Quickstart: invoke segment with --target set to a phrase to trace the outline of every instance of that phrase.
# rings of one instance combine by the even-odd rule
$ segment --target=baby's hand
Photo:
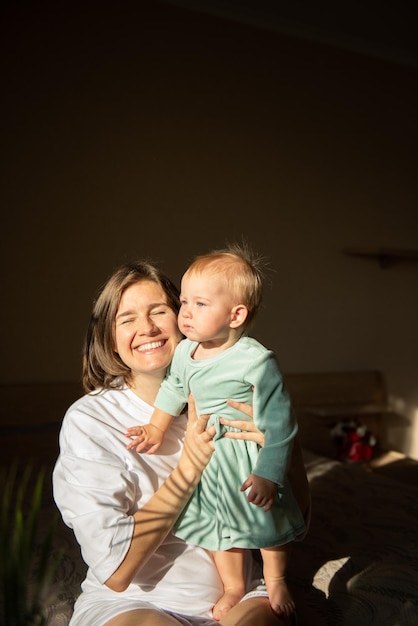
[[[144,451],[148,454],[154,454],[160,447],[164,437],[164,432],[152,424],[142,426],[130,427],[125,435],[130,438],[135,438],[127,445],[127,449],[130,450],[135,448],[137,452],[142,452]]]
[[[241,486],[241,491],[245,491],[251,487],[251,488],[247,496],[247,501],[259,507],[264,507],[264,511],[266,512],[270,510],[277,494],[278,487],[277,483],[274,482],[260,476],[253,474],[251,474]]]

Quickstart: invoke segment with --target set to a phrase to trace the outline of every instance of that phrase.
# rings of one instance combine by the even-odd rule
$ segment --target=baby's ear
[[[231,311],[231,315],[230,326],[232,328],[237,328],[243,325],[248,315],[248,310],[246,306],[242,304],[240,304],[233,307]]]

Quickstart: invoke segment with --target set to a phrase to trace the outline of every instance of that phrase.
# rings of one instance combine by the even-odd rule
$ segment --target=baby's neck
[[[211,341],[199,343],[194,352],[192,356],[194,360],[202,360],[210,358],[232,347],[236,342],[239,338],[235,338],[232,340],[230,339],[220,343],[218,342],[211,342]]]

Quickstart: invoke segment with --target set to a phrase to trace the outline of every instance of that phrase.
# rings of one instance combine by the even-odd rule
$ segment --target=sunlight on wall
[[[408,405],[404,399],[398,396],[390,395],[389,402],[390,407],[393,412],[393,419],[388,419],[387,427],[388,429],[387,436],[389,448],[400,452],[414,459],[418,460],[418,407]]]
[[[408,444],[409,449],[407,453],[411,458],[418,460],[418,407],[413,412],[411,423],[410,438]]]

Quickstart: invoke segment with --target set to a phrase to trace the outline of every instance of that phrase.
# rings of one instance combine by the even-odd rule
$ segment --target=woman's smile
[[[138,350],[140,352],[150,352],[154,350],[162,347],[166,342],[166,340],[161,340],[159,341],[155,341],[143,344],[134,349]]]

